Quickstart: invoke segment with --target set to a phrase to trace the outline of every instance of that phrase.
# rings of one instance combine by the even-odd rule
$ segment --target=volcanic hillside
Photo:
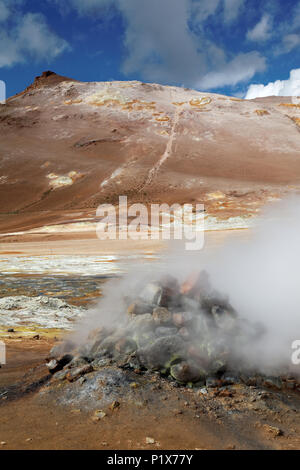
[[[0,171],[1,233],[5,233],[38,226],[92,216],[100,203],[117,201],[119,195],[128,195],[130,201],[148,202],[194,202],[205,203],[208,212],[222,218],[234,215],[253,215],[261,204],[289,189],[297,188],[300,183],[300,105],[293,104],[291,98],[270,98],[247,101],[215,94],[203,93],[188,89],[136,82],[80,82],[59,76],[52,72],[44,72],[23,92],[9,99],[6,105],[0,105],[1,158]]]

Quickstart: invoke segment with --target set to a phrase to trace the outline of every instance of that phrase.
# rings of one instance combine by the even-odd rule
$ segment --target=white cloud
[[[45,18],[42,14],[32,13],[23,14],[19,13],[13,15],[13,27],[4,23],[0,33],[0,67],[9,67],[19,63],[25,62],[29,58],[32,60],[53,59],[69,48],[68,43],[50,30]]]
[[[10,13],[9,9],[4,1],[0,1],[0,22],[6,21],[10,14]]]
[[[43,15],[29,13],[24,16],[22,20],[18,26],[16,31],[17,41],[21,50],[28,53],[32,57],[37,60],[48,58],[54,58],[59,55],[67,49],[68,45],[66,41],[60,38],[50,30]]]
[[[292,22],[292,29],[294,30],[300,27],[300,2],[299,0],[293,11],[292,12],[291,16]]]
[[[14,41],[5,31],[0,31],[0,67],[9,67],[24,60],[20,52],[18,49],[17,45]]]
[[[121,2],[120,7],[126,21],[125,45],[128,54],[123,65],[124,74],[130,74],[141,72],[149,80],[175,82],[179,82],[191,85],[205,69],[205,57],[198,51],[196,38],[188,28],[189,10],[189,0],[153,0],[145,2],[138,0],[126,0],[126,2]]]
[[[196,16],[195,20],[202,21],[200,22],[207,20],[211,16],[215,14],[220,6],[222,5],[224,22],[228,24],[235,20],[240,14],[245,3],[245,0],[200,0],[200,1],[193,3],[192,6]]]
[[[277,29],[277,33],[281,40],[277,45],[274,51],[275,56],[289,53],[293,50],[300,45],[300,1],[298,1],[294,8],[289,11],[289,20],[281,23]]]
[[[71,8],[75,9],[79,15],[83,16],[84,15],[98,15],[102,12],[117,4],[118,0],[68,0],[63,2],[60,0],[47,0],[50,2],[54,2],[58,5],[62,12],[68,11]]]
[[[163,0],[154,0],[145,3],[138,0],[127,0],[121,3],[120,8],[126,20],[127,24],[125,39],[128,55],[124,63],[123,70],[125,74],[141,73],[146,79],[171,83],[181,83],[187,86],[209,89],[235,84],[252,78],[256,72],[265,70],[265,59],[256,51],[245,54],[239,54],[229,62],[224,50],[212,42],[206,39],[204,35],[194,36],[188,26],[191,10],[189,0]],[[235,1],[233,2],[225,2],[224,6],[232,8],[232,14],[227,17],[228,21],[236,17],[244,1]],[[204,17],[214,12],[219,2],[215,2],[208,7],[208,2],[203,2],[200,14]]]
[[[260,42],[268,40],[272,35],[272,23],[273,23],[272,19],[269,14],[264,14],[259,22],[256,24],[254,28],[248,31],[247,35],[247,39],[252,41],[256,41]]]
[[[252,84],[248,89],[245,99],[254,99],[258,97],[277,96],[300,96],[300,69],[295,69],[290,72],[290,76],[288,80],[278,80],[274,82],[271,82],[266,85],[260,84]]]
[[[283,37],[282,44],[275,50],[275,54],[278,55],[282,54],[286,54],[290,52],[300,45],[300,34],[293,33],[295,34],[288,34]]]
[[[123,73],[129,77],[138,74],[146,80],[174,84],[180,83],[186,86],[210,89],[229,85],[233,85],[251,78],[258,72],[265,69],[265,59],[256,51],[244,54],[239,54],[229,59],[224,49],[218,44],[207,37],[205,30],[205,21],[214,14],[217,21],[222,20],[227,27],[239,16],[246,0],[150,0],[88,0],[84,3],[80,0],[69,0],[63,4],[76,9],[78,14],[95,15],[102,17],[103,8],[114,6],[123,15],[125,27],[124,43],[126,50],[126,54],[122,68]],[[190,27],[192,20],[194,29]]]
[[[182,3],[193,9],[194,13],[200,21],[206,20],[210,16],[215,14],[219,6],[222,5],[225,23],[228,23],[236,19],[245,3],[245,0],[182,0]],[[127,5],[127,0],[68,0],[62,3],[61,0],[48,0],[48,1],[57,3],[61,9],[65,9],[69,7],[76,9],[77,13],[81,15],[97,14],[105,9],[112,7],[116,7],[126,11]],[[152,2],[147,0],[141,0],[139,1],[141,8],[150,8]],[[169,0],[161,0],[161,9],[165,8],[164,3]],[[174,13],[172,9],[169,12],[169,17],[174,17]]]
[[[17,13],[17,9],[27,0],[0,0],[0,22],[5,22],[8,18]]]
[[[266,66],[265,58],[260,55],[259,53],[254,51],[255,52],[246,53],[237,55],[233,60],[222,66],[222,68],[216,71],[211,72],[206,75],[199,81],[198,86],[204,89],[218,88],[220,87],[234,85],[251,79],[257,72],[261,72],[265,70]]]
[[[244,0],[224,0],[224,18],[226,23],[230,23],[238,17],[241,10],[244,5]]]
[[[215,13],[221,2],[221,0],[211,0],[209,1],[199,1],[192,4],[193,12],[195,16],[195,21],[199,21],[200,22],[204,21],[209,17]]]

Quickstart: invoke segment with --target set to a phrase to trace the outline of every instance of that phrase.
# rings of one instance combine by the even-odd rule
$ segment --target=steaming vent
[[[174,277],[168,275],[136,287],[133,292],[123,298],[124,310],[120,311],[113,326],[105,326],[92,330],[79,347],[71,343],[66,343],[56,346],[52,351],[53,360],[48,364],[50,370],[58,380],[74,381],[83,375],[114,365],[124,370],[130,370],[140,375],[156,371],[178,384],[196,387],[216,387],[242,382],[248,385],[260,384],[280,389],[286,385],[297,387],[297,383],[288,372],[288,366],[285,375],[280,377],[276,368],[267,377],[259,373],[248,360],[248,352],[260,344],[266,332],[263,324],[252,322],[242,318],[235,310],[227,297],[213,289],[206,271],[192,275],[182,284]]]

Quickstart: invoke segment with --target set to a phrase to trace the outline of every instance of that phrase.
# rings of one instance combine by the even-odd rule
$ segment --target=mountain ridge
[[[9,228],[23,228],[23,221],[32,219],[36,227],[39,214],[43,213],[43,224],[49,213],[49,221],[64,220],[77,211],[91,214],[99,204],[106,202],[118,203],[118,195],[128,195],[129,201],[146,203],[157,202],[177,203],[194,202],[204,203],[211,214],[224,219],[235,215],[252,216],[267,200],[279,197],[291,187],[297,189],[300,183],[299,128],[297,124],[300,110],[288,96],[248,101],[213,93],[204,93],[194,90],[135,81],[93,82],[81,82],[46,71],[21,93],[8,99],[7,105],[0,108],[1,156],[0,198],[3,222],[0,226],[2,233]]]

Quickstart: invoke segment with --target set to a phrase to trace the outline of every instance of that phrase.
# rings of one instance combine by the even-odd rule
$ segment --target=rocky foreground
[[[246,352],[249,344],[253,347],[265,334],[264,326],[245,321],[230,304],[229,300],[211,287],[206,273],[202,272],[180,285],[176,279],[170,276],[154,281],[141,284],[137,292],[133,289],[124,301],[125,309],[121,311],[114,325],[104,326],[91,331],[79,342],[74,343],[73,334],[59,342],[46,340],[44,332],[33,338],[28,337],[22,341],[12,333],[8,339],[8,364],[0,370],[0,440],[5,448],[75,448],[128,449],[299,449],[300,380],[287,369],[279,371],[276,367],[267,374],[250,365],[246,355],[237,357],[242,342]],[[20,369],[20,377],[16,375],[17,365]]]
[[[193,449],[299,449],[299,394],[292,390],[285,391],[259,386],[248,386],[243,383],[218,387],[188,387],[180,385],[157,372],[145,371],[141,375],[130,369],[123,369],[113,363],[71,382],[51,379],[42,360],[49,352],[52,341],[46,340],[43,333],[40,339],[7,339],[9,363],[0,370],[0,444],[3,449]]]
[[[153,373],[176,386],[186,386],[197,390],[201,394],[205,395],[212,389],[222,396],[231,396],[231,387],[240,385],[251,395],[253,387],[269,388],[278,391],[300,391],[300,379],[292,374],[287,363],[285,370],[276,363],[269,374],[262,373],[262,368],[251,363],[248,357],[248,351],[256,346],[265,333],[264,324],[254,324],[240,317],[230,304],[228,299],[214,290],[211,286],[206,272],[193,276],[185,283],[180,286],[177,280],[169,275],[157,282],[147,283],[132,303],[132,297],[125,298],[129,308],[120,315],[114,327],[104,327],[91,331],[86,340],[78,346],[69,341],[59,344],[52,349],[48,368],[52,376],[51,384],[70,383],[69,392],[74,398],[77,392],[81,398],[86,394],[82,390],[100,392],[99,378],[106,378],[113,374],[113,382],[124,383],[124,386],[135,387],[135,377],[151,377]],[[78,392],[78,384],[84,387]]]

